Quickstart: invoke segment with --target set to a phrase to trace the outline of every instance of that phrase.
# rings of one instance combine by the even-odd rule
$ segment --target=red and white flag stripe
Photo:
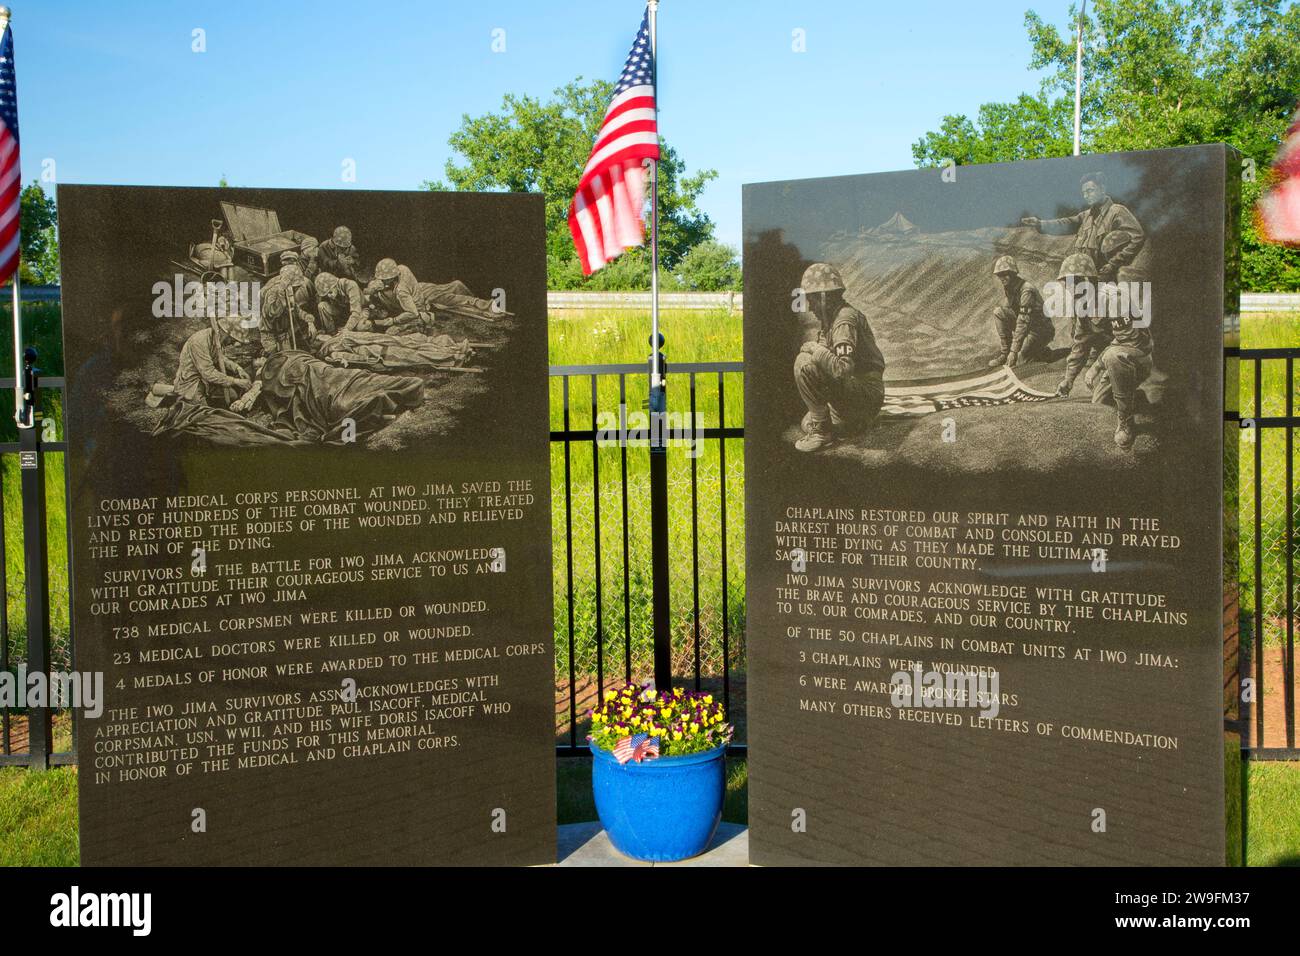
[[[590,275],[628,249],[645,245],[645,231],[643,219],[648,179],[645,161],[660,159],[652,61],[647,20],[642,25],[584,170],[570,209],[569,224],[584,274]]]
[[[8,282],[19,267],[21,210],[20,206],[21,176],[12,31],[7,25],[0,39],[0,283]]]

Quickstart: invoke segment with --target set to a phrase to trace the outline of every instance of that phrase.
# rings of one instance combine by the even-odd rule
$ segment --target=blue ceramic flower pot
[[[669,862],[686,859],[701,853],[707,848],[720,822],[725,788],[725,745],[706,752],[619,764],[611,753],[593,746],[593,790],[599,818],[613,845],[625,855],[644,861]]]

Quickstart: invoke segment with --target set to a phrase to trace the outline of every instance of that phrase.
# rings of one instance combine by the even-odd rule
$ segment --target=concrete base
[[[636,860],[623,855],[613,847],[606,833],[598,822],[563,825],[558,828],[558,866],[624,866],[629,867],[674,866],[739,867],[748,866],[748,832],[746,827],[737,824],[721,823],[708,849],[699,856],[676,863],[653,863]]]

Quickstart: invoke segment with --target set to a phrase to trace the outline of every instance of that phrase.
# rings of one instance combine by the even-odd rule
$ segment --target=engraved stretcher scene
[[[429,282],[419,266],[385,257],[378,239],[354,236],[346,223],[333,224],[323,237],[282,226],[276,211],[223,201],[207,236],[190,243],[155,287],[155,324],[136,334],[142,363],[121,373],[106,400],[118,413],[151,434],[229,446],[355,444],[375,448],[398,448],[448,431],[461,408],[488,392],[495,357],[517,322],[500,290],[472,290],[453,277]]]
[[[1079,213],[1055,218],[1026,217],[1011,225],[952,231],[922,232],[901,211],[876,226],[827,238],[802,276],[802,343],[793,363],[794,384],[806,410],[801,421],[784,435],[799,451],[879,465],[897,462],[949,473],[993,473],[1010,465],[1041,474],[1084,463],[1125,471],[1156,452],[1161,444],[1160,409],[1168,380],[1154,347],[1149,238],[1134,212],[1109,196],[1100,173],[1084,177]],[[936,430],[948,427],[952,440],[936,441]]]

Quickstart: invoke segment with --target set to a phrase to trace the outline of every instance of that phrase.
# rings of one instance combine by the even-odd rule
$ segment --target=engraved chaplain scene
[[[225,446],[333,444],[397,449],[447,433],[466,407],[485,401],[506,375],[499,356],[517,325],[504,287],[472,288],[455,275],[438,275],[429,257],[396,254],[389,232],[357,226],[342,213],[331,216],[322,202],[310,218],[282,222],[278,209],[222,200],[212,202],[214,215],[205,221],[198,213],[156,224],[175,251],[153,277],[150,324],[132,320],[132,348],[139,351],[139,361],[121,370],[105,396],[111,411],[151,435]]]
[[[1165,441],[1165,399],[1171,373],[1158,348],[1162,327],[1169,334],[1169,316],[1158,313],[1159,285],[1153,282],[1152,261],[1161,239],[1149,220],[1137,176],[1091,170],[1069,190],[1021,207],[1020,214],[972,228],[947,228],[934,207],[952,187],[936,182],[926,207],[912,213],[902,208],[876,224],[828,234],[815,248],[799,247],[807,263],[791,300],[802,341],[794,343],[790,384],[802,403],[803,415],[784,435],[799,451],[881,465],[902,462],[948,471],[990,472],[1009,466],[1047,473],[1080,461],[1122,471],[1137,466]],[[935,443],[932,432],[945,426],[965,440]]]

